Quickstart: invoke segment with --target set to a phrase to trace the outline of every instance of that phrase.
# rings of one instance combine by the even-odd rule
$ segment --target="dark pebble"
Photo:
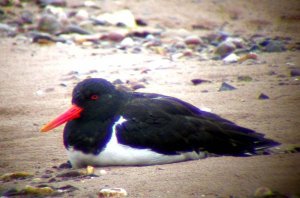
[[[146,38],[149,34],[150,36],[150,32],[146,31],[135,31],[131,33],[127,36],[130,36],[142,38]]]
[[[16,196],[20,195],[20,190],[19,192],[16,188],[12,187],[13,188],[10,188],[6,190],[5,190],[0,194],[2,198],[3,195],[3,197]]]
[[[54,171],[52,170],[46,170],[45,173],[48,174],[54,173]]]
[[[50,174],[45,174],[40,177],[42,178],[51,178],[53,176]]]
[[[59,6],[63,7],[67,5],[67,2],[64,0],[38,0],[35,2],[41,6],[53,5],[54,6]]]
[[[292,69],[290,73],[290,74],[292,77],[296,76],[300,76],[300,69]]]
[[[72,166],[70,162],[68,161],[65,163],[63,163],[58,166],[58,169],[68,169],[72,168]]]
[[[110,32],[110,33],[102,35],[100,38],[102,40],[106,40],[115,42],[119,42],[123,40],[125,37],[125,35],[118,33],[114,32]]]
[[[231,42],[223,42],[219,44],[216,49],[215,54],[221,57],[222,58],[226,57],[227,56],[232,53],[235,49],[236,48],[234,44]]]
[[[193,79],[190,81],[194,84],[192,85],[199,85],[197,84],[212,82],[208,80],[198,79]]]
[[[65,83],[60,83],[59,86],[63,87],[67,87],[67,84]]]
[[[52,178],[48,180],[48,183],[56,182],[58,181],[54,178]]]
[[[224,81],[218,91],[227,91],[234,90],[237,89],[233,86],[225,82]]]
[[[25,10],[23,11],[22,11],[21,15],[21,19],[23,23],[32,24],[33,22],[33,20],[34,16],[32,12]]]
[[[145,86],[141,84],[132,84],[131,87],[133,90],[142,89],[140,88],[145,88]]]
[[[61,25],[56,16],[49,14],[44,14],[41,18],[38,23],[38,30],[40,31],[49,33],[54,34],[59,32],[62,26]]]
[[[76,187],[71,185],[67,185],[65,186],[60,187],[56,190],[59,190],[65,193],[66,192],[72,192],[76,190],[80,190]]]
[[[269,99],[269,96],[265,95],[267,94],[261,93],[258,97],[258,99],[263,100]]]
[[[87,35],[91,34],[91,33],[84,29],[76,25],[73,24],[66,27],[66,29],[62,32],[63,34],[68,33],[74,33],[83,35]]]
[[[192,35],[187,37],[184,39],[185,44],[188,45],[201,45],[203,43],[200,38],[201,37],[199,37],[196,35]]]
[[[35,34],[34,36],[33,34],[33,38],[32,42],[35,43],[41,43],[39,44],[48,42],[50,43],[53,42],[53,43],[57,41],[51,36],[47,34]]]
[[[139,18],[135,20],[137,25],[142,26],[147,26],[148,25],[146,21],[142,19],[139,19]]]
[[[274,40],[268,39],[259,44],[264,47],[264,51],[269,52],[282,52],[286,50],[285,46],[283,42],[279,40]]]
[[[83,175],[82,172],[81,172],[77,170],[68,170],[70,171],[66,171],[57,175],[57,177],[77,177]]]

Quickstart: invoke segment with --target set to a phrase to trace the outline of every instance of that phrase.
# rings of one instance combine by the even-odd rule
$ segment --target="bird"
[[[41,132],[47,132],[65,123],[63,134],[63,142],[67,151],[68,159],[74,169],[89,166],[139,166],[165,164],[206,158],[208,156],[233,156],[242,157],[256,155],[269,148],[280,144],[251,129],[240,126],[231,121],[211,112],[204,111],[189,103],[174,97],[153,93],[132,92],[119,89],[110,82],[101,78],[88,78],[78,83],[73,89],[71,105],[69,109],[41,128]]]

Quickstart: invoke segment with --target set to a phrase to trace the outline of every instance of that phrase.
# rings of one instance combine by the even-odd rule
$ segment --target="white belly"
[[[126,121],[123,117],[119,117],[121,118],[114,124],[111,138],[102,152],[97,155],[89,154],[85,154],[80,151],[76,151],[71,148],[68,151],[69,160],[74,168],[83,167],[88,165],[95,166],[100,166],[123,165],[147,165],[162,164],[171,163],[189,160],[193,160],[200,159],[205,157],[204,153],[189,152],[181,153],[177,155],[166,155],[155,152],[148,149],[138,149],[127,146],[119,143],[116,136],[116,126]]]

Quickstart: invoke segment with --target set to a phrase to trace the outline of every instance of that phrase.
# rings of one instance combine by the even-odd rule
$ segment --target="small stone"
[[[76,190],[80,190],[76,187],[71,185],[67,185],[65,186],[60,187],[56,190],[60,193],[64,193],[69,192],[67,193],[72,192]]]
[[[38,34],[34,34],[32,40],[33,43],[37,43],[41,45],[50,45],[55,43],[56,41],[52,36],[46,33],[36,33]]]
[[[87,7],[93,8],[96,9],[100,9],[100,7],[93,1],[84,1],[84,6]]]
[[[269,52],[281,52],[286,50],[286,49],[283,42],[279,40],[278,40],[267,39],[259,44],[262,46],[263,46],[264,51]]]
[[[74,33],[84,35],[88,35],[92,34],[88,31],[79,26],[72,24],[70,25],[69,25],[65,28],[63,32],[60,33]]]
[[[21,12],[21,19],[23,23],[32,24],[33,22],[33,17],[34,19],[33,13],[27,10],[25,10]]]
[[[45,174],[40,177],[42,178],[51,178],[53,176],[50,174]]]
[[[7,173],[0,176],[0,181],[4,181],[6,182],[17,179],[24,179],[28,178],[33,177],[33,174],[26,172],[16,172],[12,173]]]
[[[13,187],[8,189],[7,189],[2,192],[1,192],[0,196],[3,197],[19,196],[21,195],[19,190],[17,188]]]
[[[12,35],[16,34],[16,28],[12,26],[2,23],[0,23],[0,36],[2,32],[6,33],[8,35]]]
[[[146,87],[142,84],[136,83],[131,83],[130,88],[131,86],[131,89],[135,90],[143,88],[144,88]]]
[[[66,171],[62,173],[60,173],[56,176],[59,177],[76,177],[80,176],[85,175],[82,171],[74,170],[69,170],[71,171]]]
[[[135,43],[133,39],[129,37],[127,37],[123,39],[120,44],[121,47],[132,47]]]
[[[92,166],[87,166],[86,170],[86,174],[89,175],[94,175],[95,171],[95,168]]]
[[[37,0],[37,4],[40,4],[42,6],[52,5],[55,6],[59,6],[63,7],[67,5],[66,0]]]
[[[104,188],[99,191],[98,196],[100,198],[105,198],[109,197],[113,198],[114,197],[118,198],[122,197],[126,197],[128,194],[125,189],[121,188]]]
[[[110,33],[103,35],[99,38],[102,40],[107,40],[115,42],[119,42],[123,40],[125,37],[126,36],[120,33],[114,32],[110,32]]]
[[[196,35],[193,35],[186,37],[184,41],[186,45],[201,45],[203,43],[200,37]]]
[[[99,172],[100,175],[106,175],[107,173],[107,171],[103,169],[102,168]]]
[[[249,82],[253,80],[252,77],[245,75],[241,75],[243,76],[239,76],[237,77],[238,81],[240,81]]]
[[[56,191],[50,187],[35,187],[27,185],[24,189],[20,190],[24,192],[24,194],[33,196],[48,196],[54,193]]]
[[[72,168],[72,166],[70,162],[71,161],[68,161],[65,163],[60,164],[57,168],[60,169],[68,169]]]
[[[232,53],[235,49],[236,48],[234,44],[232,42],[228,42],[224,41],[225,42],[220,43],[217,47],[215,51],[215,54],[221,57],[222,58],[226,57],[227,56]]]
[[[135,18],[133,14],[130,10],[122,10],[112,13],[105,13],[98,16],[97,17],[96,19],[101,21],[105,21],[110,24],[118,26],[124,26],[129,28],[133,28],[137,27]]]
[[[224,81],[218,91],[226,91],[235,90],[236,88],[229,84],[225,82]]]
[[[85,10],[82,9],[80,10],[76,13],[74,17],[75,17],[75,18],[78,22],[81,21],[88,20],[89,18],[89,13]]]
[[[261,93],[258,97],[258,99],[262,100],[266,100],[269,99],[269,96],[265,95],[267,94]]]
[[[300,69],[292,69],[290,73],[291,76],[293,77],[297,76],[300,76]]]
[[[138,18],[135,20],[137,25],[140,26],[147,26],[148,25],[146,21],[144,19]]]
[[[237,61],[241,58],[234,53],[232,53],[230,54],[224,58],[223,59],[224,63],[234,63],[239,62]]]
[[[41,18],[38,23],[38,27],[36,28],[40,31],[45,32],[52,34],[58,33],[61,29],[62,26],[61,25],[56,16],[55,16],[51,14],[44,14]]]
[[[209,83],[212,81],[200,79],[193,79],[190,81],[194,84],[192,85],[196,85],[204,83],[208,83],[209,81]]]
[[[238,59],[238,62],[241,63],[249,59],[257,60],[256,59],[258,58],[257,54],[253,53],[248,53],[250,54],[247,54],[243,56]]]

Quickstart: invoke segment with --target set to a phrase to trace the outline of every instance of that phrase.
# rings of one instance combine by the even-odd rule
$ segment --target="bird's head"
[[[118,107],[120,94],[111,83],[103,79],[97,78],[91,78],[83,81],[77,84],[73,90],[72,99],[72,105],[67,111],[63,113],[53,120],[41,128],[41,132],[46,132],[57,127],[66,122],[77,119],[88,120],[98,119],[99,120],[104,120],[112,116],[115,111]]]

